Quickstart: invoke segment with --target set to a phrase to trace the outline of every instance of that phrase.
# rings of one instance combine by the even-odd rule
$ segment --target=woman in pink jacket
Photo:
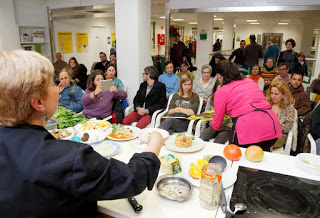
[[[259,146],[266,151],[270,151],[270,148],[282,134],[281,127],[278,118],[272,110],[270,105],[266,100],[258,85],[253,81],[247,78],[243,78],[235,65],[229,61],[225,60],[218,63],[217,70],[218,78],[222,85],[222,86],[214,95],[215,102],[214,100],[215,115],[211,123],[214,130],[219,130],[225,114],[231,115],[233,123],[231,138],[229,140],[230,143],[238,145],[242,147],[247,147],[254,144]]]

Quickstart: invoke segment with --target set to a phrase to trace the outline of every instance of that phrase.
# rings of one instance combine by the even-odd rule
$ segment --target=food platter
[[[116,154],[120,151],[120,145],[118,143],[111,141],[103,141],[91,145],[96,152],[105,157],[109,157]]]
[[[120,132],[114,132],[113,134],[113,127],[107,129],[106,134],[108,139],[116,141],[125,141],[134,139],[138,137],[140,133],[140,129],[136,127],[127,125],[119,125],[119,127],[117,130]],[[116,137],[121,133],[121,135],[123,135],[122,133],[129,135],[127,136],[129,137],[123,136]]]
[[[77,134],[76,136],[80,138],[80,142],[83,143],[90,144],[90,145],[104,140],[106,137],[106,132],[105,132],[101,130],[86,130],[88,131],[84,131]],[[82,137],[83,137],[86,132],[89,136],[89,137],[87,141],[83,141]]]
[[[192,139],[192,143],[190,147],[184,148],[176,146],[175,141],[175,140],[177,136],[175,135],[173,135],[168,138],[168,140],[169,142],[165,144],[165,147],[169,150],[177,152],[185,153],[194,152],[201,150],[203,147],[204,149],[205,144],[200,138],[196,137],[195,136],[193,141]]]
[[[78,132],[80,132],[88,130],[107,130],[110,126],[111,125],[110,122],[102,120],[90,119],[92,120],[90,120],[84,124],[78,124],[74,126],[74,129]]]
[[[162,136],[165,139],[169,137],[169,133],[165,130],[157,128],[147,128],[140,130],[139,138],[142,142],[146,143],[148,142],[148,138],[151,133],[155,131],[159,132]]]
[[[73,128],[71,127],[64,129],[54,129],[49,131],[51,135],[52,134],[56,139],[65,140],[71,140],[72,138],[75,134],[75,132]]]

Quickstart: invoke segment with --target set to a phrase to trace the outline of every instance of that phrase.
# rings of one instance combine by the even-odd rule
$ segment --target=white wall
[[[93,53],[92,49],[90,49],[91,45],[90,46],[90,41],[92,42],[93,33],[92,26],[105,27],[106,40],[105,43],[101,45],[101,50],[107,54],[109,61],[109,56],[111,44],[107,44],[107,37],[111,37],[111,32],[115,32],[115,18],[85,18],[83,19],[75,19],[54,21],[54,28],[55,44],[56,52],[60,51],[59,50],[58,39],[57,32],[72,32],[73,46],[73,53],[63,53],[63,59],[68,62],[70,57],[76,57],[79,63],[84,64],[87,68],[89,72],[93,63],[100,61],[99,57],[99,53]],[[88,33],[89,43],[89,52],[79,53],[77,52],[76,41],[76,32],[84,32]]]

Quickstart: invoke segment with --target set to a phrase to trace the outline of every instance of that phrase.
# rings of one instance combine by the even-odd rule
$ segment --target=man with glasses
[[[99,62],[95,65],[94,70],[98,69],[102,71],[102,72],[106,72],[105,71],[106,64],[107,66],[110,62],[107,59],[107,57],[105,53],[104,52],[100,52],[99,55],[101,62]]]
[[[134,122],[138,122],[136,126],[141,129],[146,127],[151,121],[152,114],[157,110],[164,109],[166,105],[167,100],[166,95],[166,85],[156,80],[157,76],[157,69],[153,66],[149,66],[144,69],[143,78],[144,83],[141,83],[136,95],[133,101],[134,109],[135,111],[126,116],[123,120],[123,125],[129,125]]]
[[[310,99],[308,93],[304,91],[304,88],[302,84],[303,80],[303,75],[298,73],[293,72],[292,77],[291,77],[289,86],[292,96],[295,101],[295,102],[294,106],[298,113],[298,116],[305,116],[310,110]]]
[[[289,83],[291,76],[288,72],[289,72],[289,68],[287,63],[281,63],[278,65],[278,69],[279,75],[274,78],[273,81],[273,82],[276,81],[283,81],[287,83]]]

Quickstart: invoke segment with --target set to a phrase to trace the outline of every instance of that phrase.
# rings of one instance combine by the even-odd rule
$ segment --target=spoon
[[[248,208],[247,207],[244,203],[237,203],[234,205],[235,209],[234,212],[231,213],[235,214],[239,211],[244,211]]]
[[[217,164],[221,167],[222,171],[226,168],[227,164],[226,159],[221,156],[218,155],[211,157],[209,161],[209,163],[213,163]]]

